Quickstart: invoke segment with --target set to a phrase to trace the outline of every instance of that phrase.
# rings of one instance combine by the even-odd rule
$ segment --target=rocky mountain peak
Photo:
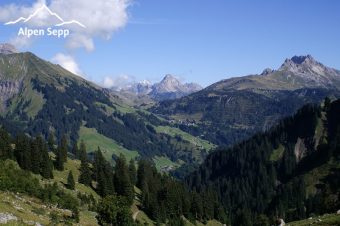
[[[166,74],[160,82],[152,84],[149,80],[143,80],[139,82],[131,84],[127,87],[120,89],[124,95],[131,93],[138,96],[144,96],[146,95],[150,97],[155,100],[175,99],[183,96],[188,95],[194,92],[201,90],[203,88],[199,84],[193,83],[182,83],[174,76],[170,74]]]
[[[310,55],[305,55],[307,56],[293,56],[292,58],[288,59],[286,59],[280,68],[281,69],[294,69],[302,67],[306,68],[307,67],[312,68],[310,67],[317,66],[322,66],[322,64],[318,62]]]
[[[293,63],[297,64],[310,63],[316,63],[316,62],[312,56],[311,55],[308,55],[304,56],[294,56],[290,59]]]
[[[176,91],[181,85],[180,81],[172,75],[171,74],[167,74],[158,85],[159,86],[163,89],[167,91]]]
[[[4,54],[6,55],[16,53],[18,53],[17,48],[16,50],[15,46],[12,45],[7,43],[3,43],[5,44],[0,44],[0,54]]]

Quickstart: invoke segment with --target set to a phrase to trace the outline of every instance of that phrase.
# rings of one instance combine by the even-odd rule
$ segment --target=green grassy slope
[[[120,145],[115,142],[115,141],[100,134],[93,128],[81,127],[79,133],[79,141],[83,140],[87,148],[87,151],[95,151],[99,147],[107,160],[112,161],[112,154],[119,156],[121,153],[125,156],[128,161],[131,159],[135,159],[139,155],[137,151],[133,151],[126,149]]]
[[[285,225],[289,226],[307,226],[311,225],[324,226],[335,226],[340,225],[340,214],[339,214],[333,213],[335,214],[326,214],[322,216],[317,216],[307,219],[299,221],[290,222]]]
[[[2,191],[0,191],[0,213],[6,214],[10,214],[16,217],[18,221],[11,221],[6,225],[31,225],[37,223],[45,225],[50,225],[52,222],[52,214],[61,219],[64,216],[71,216],[71,211],[59,208],[55,206],[44,203],[39,199],[22,194]],[[77,198],[77,192],[88,195],[92,194],[95,199],[99,201],[99,197],[94,190],[90,188],[78,183],[80,161],[76,160],[70,160],[70,158],[64,166],[65,167],[64,171],[53,171],[54,177],[53,179],[44,179],[39,175],[33,175],[38,178],[41,184],[52,184],[56,182],[59,188],[63,189],[67,193]],[[84,206],[80,208],[80,222],[72,225],[78,225],[91,226],[98,225],[95,217],[97,213],[88,211]],[[65,185],[67,182],[67,175],[70,170],[72,171],[76,183],[75,190],[66,189]]]
[[[164,133],[174,136],[178,135],[182,137],[183,139],[188,141],[197,147],[200,148],[204,149],[208,151],[209,151],[217,146],[215,145],[210,142],[200,138],[196,137],[177,128],[168,126],[158,126],[157,128],[156,126],[156,131],[160,133]]]

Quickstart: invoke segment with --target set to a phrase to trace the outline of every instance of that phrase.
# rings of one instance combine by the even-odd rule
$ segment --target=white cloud
[[[29,47],[32,43],[33,42],[33,38],[28,38],[24,36],[17,36],[12,38],[9,40],[9,44],[10,43],[16,47],[17,49],[21,49]]]
[[[84,47],[88,52],[93,51],[95,47],[94,46],[93,39],[86,35],[77,33],[76,34],[72,34],[68,40],[65,47],[73,49]]]
[[[56,64],[58,64],[67,70],[73,73],[82,77],[84,77],[84,76],[78,65],[73,57],[69,55],[61,54],[63,53],[58,53],[53,57],[51,61]]]
[[[110,76],[108,76],[104,77],[104,78],[100,85],[104,87],[105,88],[114,88],[118,90],[127,86],[130,85],[136,81],[135,77],[128,75],[125,74],[114,77]]]
[[[93,38],[100,37],[108,41],[112,37],[113,33],[122,28],[128,23],[128,14],[127,10],[130,5],[132,0],[99,0],[95,1],[91,0],[51,0],[47,6],[54,12],[61,16],[65,21],[76,20],[85,25],[86,29],[76,25],[66,25],[66,27],[71,30],[72,35],[67,40],[66,46],[69,48],[79,48],[84,47],[87,51],[91,51],[95,48]],[[0,7],[0,21],[5,23],[11,20],[15,20],[20,17],[26,17],[35,12],[42,4],[46,4],[46,0],[37,0],[33,5],[29,6],[14,4],[7,5]],[[49,26],[54,23],[55,18],[50,16],[47,13],[43,13],[26,24],[29,26]]]

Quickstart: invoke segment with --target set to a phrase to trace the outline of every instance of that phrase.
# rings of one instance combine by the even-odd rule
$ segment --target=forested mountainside
[[[251,222],[257,222],[256,225],[268,225],[272,218],[283,218],[286,222],[328,212],[334,212],[340,208],[340,182],[340,100],[331,102],[327,97],[323,107],[316,105],[308,105],[303,107],[293,116],[283,120],[276,126],[264,133],[259,133],[246,140],[230,148],[211,153],[197,171],[193,173],[186,180],[188,185],[193,189],[199,191],[210,189],[217,192],[219,200],[228,211],[230,221],[235,225],[255,225]]]
[[[0,196],[6,199],[0,201],[0,221],[18,221],[22,225],[26,225],[34,219],[33,224],[40,225],[41,223],[48,224],[77,225],[111,225],[122,226],[155,225],[164,224],[173,226],[178,225],[185,225],[185,222],[208,221],[215,218],[226,220],[225,211],[217,200],[217,194],[213,192],[192,192],[182,183],[164,174],[159,173],[153,164],[148,160],[139,160],[137,167],[134,160],[127,162],[123,155],[117,157],[114,168],[105,158],[99,147],[92,159],[88,158],[85,143],[81,142],[79,147],[76,142],[72,149],[68,151],[68,140],[64,135],[60,145],[57,145],[52,137],[47,142],[42,136],[30,137],[24,134],[12,136],[1,127],[0,132]],[[202,212],[202,207],[215,207],[211,210]],[[144,218],[136,217],[143,210]],[[21,201],[12,201],[13,198]],[[88,220],[93,223],[86,222]]]
[[[333,97],[339,97],[340,83],[340,71],[322,65],[309,55],[307,56],[297,56],[286,60],[278,70],[267,69],[259,75],[252,75],[228,79],[215,83],[200,91],[179,99],[160,102],[150,109],[152,112],[166,117],[183,130],[197,136],[199,136],[218,145],[231,145],[251,136],[256,132],[267,130],[277,123],[281,118],[294,114],[299,108],[308,103],[320,103],[326,96]]]
[[[4,125],[11,133],[16,134],[21,131],[33,136],[41,134],[46,140],[51,133],[60,142],[63,135],[67,136],[71,144],[83,139],[88,146],[89,152],[94,152],[100,146],[109,161],[113,160],[122,153],[128,158],[145,157],[152,159],[162,167],[174,167],[185,163],[200,162],[214,146],[208,142],[190,135],[176,128],[172,128],[168,122],[145,111],[135,109],[127,105],[118,97],[111,94],[105,90],[67,71],[61,67],[43,60],[31,53],[10,53],[8,54],[0,54],[0,82],[1,120]],[[188,139],[183,138],[179,134],[186,134]],[[168,163],[162,165],[162,161]]]

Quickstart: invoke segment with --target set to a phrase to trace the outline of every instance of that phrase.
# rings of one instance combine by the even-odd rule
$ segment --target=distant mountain
[[[340,88],[340,71],[335,69],[329,68],[318,62],[310,55],[305,56],[295,56],[290,59],[286,59],[278,70],[266,69],[259,75],[251,75],[223,80],[208,87],[209,90],[216,90],[220,89],[229,90],[250,90],[259,92],[262,90],[295,90],[303,88],[315,88],[338,89]]]
[[[146,111],[141,111],[126,104],[125,100],[90,82],[66,70],[62,67],[44,60],[29,52],[19,53],[5,46],[5,53],[0,53],[0,127],[4,126],[13,134],[23,131],[31,136],[42,134],[45,139],[52,133],[59,142],[64,133],[68,138],[71,145],[82,140],[87,144],[89,152],[94,152],[99,146],[109,161],[113,161],[118,155],[123,154],[128,158],[146,157],[157,163],[160,168],[174,168],[180,165],[188,163],[192,164],[200,162],[207,152],[215,146],[199,138],[193,137],[177,128],[172,127],[167,121]]]
[[[307,105],[302,108],[293,116],[280,121],[278,125],[263,133],[259,133],[250,138],[231,147],[211,153],[200,167],[186,179],[191,188],[199,191],[210,190],[217,191],[219,199],[227,209],[233,225],[269,225],[270,218],[282,218],[285,222],[317,216],[325,213],[336,212],[340,206],[340,183],[339,179],[340,173],[340,99],[332,102],[327,100],[323,103],[323,107],[316,105]],[[254,221],[255,223],[245,223]]]
[[[10,44],[6,43],[7,44],[0,44],[0,54],[5,54],[5,55],[9,54],[16,53],[18,52],[15,47],[16,46],[14,46]]]
[[[143,96],[145,100],[152,100],[159,101],[179,98],[201,90],[202,88],[201,86],[195,83],[188,83],[182,84],[177,78],[172,75],[168,74],[158,83],[153,84],[146,80],[137,83],[131,84],[125,87],[119,88],[117,91],[117,87],[112,89],[117,92],[118,91],[118,95],[125,97],[131,98],[132,97],[141,99]]]
[[[164,77],[162,81],[153,85],[151,93],[150,92],[151,97],[157,100],[176,99],[198,91],[202,89],[203,88],[199,85],[195,83],[187,83],[183,84],[177,79],[173,76],[168,74]]]
[[[171,119],[183,129],[190,133],[204,138],[216,144],[223,145],[229,145],[246,138],[258,131],[263,131],[275,124],[279,119],[285,116],[291,115],[300,107],[307,103],[320,103],[326,96],[335,97],[339,97],[340,91],[340,71],[335,69],[330,68],[318,62],[311,55],[305,56],[295,56],[290,59],[286,59],[280,68],[276,70],[266,69],[261,74],[257,74],[223,80],[212,85],[200,91],[179,99],[164,101],[159,103],[151,109],[154,113],[162,115]]]

